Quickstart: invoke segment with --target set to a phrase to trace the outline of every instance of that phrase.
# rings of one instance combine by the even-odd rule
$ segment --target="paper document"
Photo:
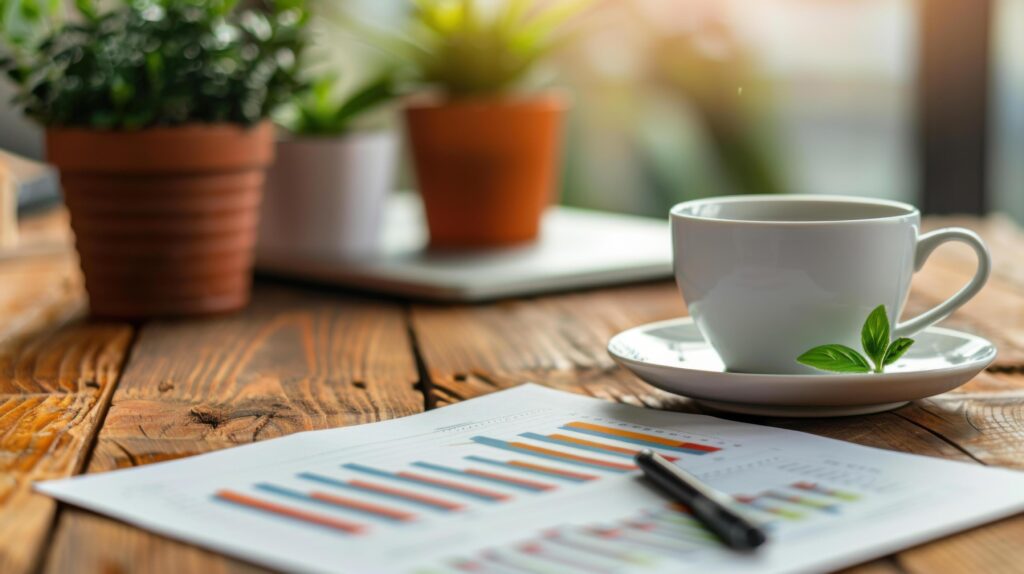
[[[696,415],[649,410],[526,385],[419,415],[369,425],[303,433],[172,462],[40,484],[36,488],[59,499],[176,538],[260,564],[289,571],[369,573],[551,573],[810,572],[841,568],[1024,509],[1024,473],[879,450],[796,432]],[[685,511],[648,487],[631,461],[634,451],[646,447],[661,453],[713,486],[735,497],[736,507],[766,527],[771,540],[753,554],[726,550]]]

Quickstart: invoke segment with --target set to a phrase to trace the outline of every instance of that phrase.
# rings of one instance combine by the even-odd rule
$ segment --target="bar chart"
[[[656,449],[672,461],[723,451],[723,447],[679,440],[634,429],[629,430],[583,421],[570,421],[557,425],[557,432],[524,431],[505,438],[475,434],[468,437],[475,450],[452,461],[410,460],[393,469],[353,462],[340,462],[330,475],[309,471],[295,473],[298,485],[289,487],[267,482],[253,483],[253,494],[226,489],[217,490],[216,499],[271,518],[300,522],[344,536],[369,536],[382,525],[394,527],[478,508],[513,503],[520,498],[551,494],[601,480],[638,472],[632,460],[639,447]],[[568,538],[580,542],[588,538],[601,538],[605,545],[631,546],[631,552],[644,545],[655,550],[667,544],[673,554],[694,543],[705,545],[714,539],[680,507],[669,507],[609,528],[597,526],[553,539],[548,536],[511,554],[528,555],[530,561],[546,560],[549,545],[566,546]],[[817,514],[838,514],[842,505],[860,500],[861,494],[817,482],[794,481],[752,494],[735,493],[736,506],[761,523],[769,526],[777,521],[796,522],[813,518]],[[688,544],[672,542],[681,536]],[[558,557],[569,551],[561,547]]]
[[[45,490],[67,501],[185,540],[280,570],[424,574],[701,573],[709,571],[752,574],[765,564],[808,572],[832,568],[820,560],[824,548],[833,556],[849,552],[852,560],[901,538],[911,540],[921,524],[967,523],[1001,508],[1016,492],[1024,509],[1022,478],[967,466],[871,449],[809,435],[704,416],[649,410],[527,386],[395,421],[294,435],[172,462],[54,483]],[[726,550],[682,507],[669,504],[633,465],[634,454],[649,447],[732,498],[733,505],[769,532],[768,548],[754,563]]]

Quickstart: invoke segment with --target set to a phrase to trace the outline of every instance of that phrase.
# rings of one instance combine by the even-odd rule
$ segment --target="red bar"
[[[360,480],[351,480],[348,484],[365,489],[395,496],[454,511],[463,509],[465,506],[462,504],[407,491]]]
[[[310,493],[310,497],[322,501],[339,506],[362,511],[401,521],[409,521],[415,519],[415,514],[403,511],[388,508],[369,503],[359,501],[321,492],[314,491]]]
[[[437,479],[420,474],[402,471],[394,475],[422,482],[462,491],[495,500],[507,500],[513,498],[505,494],[492,491],[445,480]]]
[[[511,477],[485,471],[470,469],[466,469],[466,474],[492,479],[512,484],[516,484],[535,489],[545,491],[553,490],[557,488],[556,486],[549,484]]]
[[[348,522],[322,515],[266,501],[228,490],[220,490],[215,494],[219,498],[229,502],[283,516],[349,533],[356,534],[362,533],[366,528],[362,525]]]
[[[654,524],[649,522],[645,522],[647,523],[631,520],[624,522],[630,527],[644,531],[649,531],[653,530],[657,526]]]

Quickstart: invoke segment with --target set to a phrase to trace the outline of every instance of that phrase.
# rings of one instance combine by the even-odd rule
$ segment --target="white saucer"
[[[712,409],[748,414],[772,416],[820,417],[856,415],[880,412],[902,406],[911,400],[920,399],[951,390],[967,382],[991,363],[996,355],[996,346],[981,337],[945,328],[930,327],[914,337],[916,342],[901,359],[882,374],[841,374],[781,375],[726,372],[722,362],[689,317],[641,325],[618,334],[609,341],[608,351],[615,360],[645,381],[665,391],[692,398]]]

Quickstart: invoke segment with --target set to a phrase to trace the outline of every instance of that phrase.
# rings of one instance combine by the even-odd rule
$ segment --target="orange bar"
[[[512,484],[516,484],[543,491],[547,491],[557,489],[554,485],[517,478],[489,472],[472,469],[465,470],[466,474],[488,478]]]
[[[635,470],[637,466],[616,463],[585,457],[569,454],[525,443],[517,442],[510,442],[508,444],[517,448],[556,457],[613,469],[624,470]]]
[[[580,480],[595,480],[599,478],[598,476],[564,470],[551,467],[518,461],[510,461],[506,464],[517,467],[535,470],[539,471],[563,476]]]
[[[402,521],[409,521],[415,518],[414,514],[359,501],[321,492],[314,491],[310,493],[309,497],[343,507],[362,511]]]
[[[347,522],[330,517],[266,501],[229,490],[220,490],[215,494],[219,498],[229,502],[283,516],[353,534],[361,533],[366,529],[363,525]]]
[[[708,452],[714,452],[720,450],[719,448],[695,443],[683,442],[654,435],[623,430],[611,427],[576,421],[566,424],[566,427],[584,429],[599,432],[606,434],[624,437],[672,447],[683,448],[703,451]]]
[[[438,479],[415,473],[407,472],[399,472],[394,475],[416,480],[424,483],[433,484],[454,490],[458,490],[494,500],[507,500],[513,498],[505,494],[446,480]]]
[[[399,489],[360,480],[350,480],[349,484],[361,488],[414,501],[417,501],[428,505],[455,511],[466,507],[462,504]]]
[[[547,435],[552,439],[556,439],[563,442],[568,442],[599,449],[628,455],[635,456],[639,451],[627,448],[614,446],[560,434]],[[675,461],[679,458],[663,454],[662,456],[670,461]]]

